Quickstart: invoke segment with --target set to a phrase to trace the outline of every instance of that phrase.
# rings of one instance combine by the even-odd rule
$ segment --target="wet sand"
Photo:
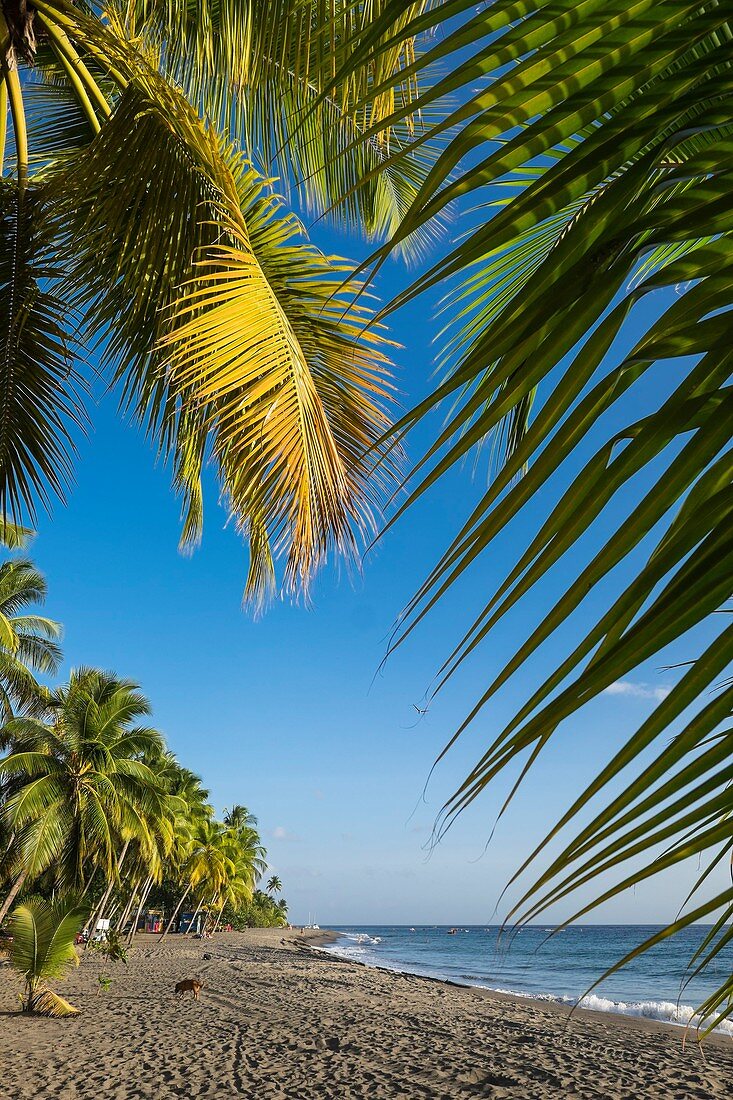
[[[19,984],[5,963],[0,966],[0,1097],[42,1100],[116,1100],[243,1097],[306,1100],[318,1098],[435,1098],[509,1098],[602,1097],[606,1100],[704,1100],[728,1097],[733,1079],[733,1042],[725,1037],[710,1037],[702,1055],[693,1041],[682,1047],[682,1029],[644,1020],[583,1011],[572,1016],[558,1006],[367,968],[309,949],[328,941],[329,934],[255,929],[245,933],[220,933],[207,942],[171,936],[158,946],[157,937],[138,936],[127,966],[104,966],[90,953],[76,972],[55,987],[83,1011],[79,1017],[58,1021],[20,1016],[17,1011]],[[200,1001],[172,995],[176,981],[199,975],[205,984]],[[97,996],[99,972],[113,974],[113,987]]]

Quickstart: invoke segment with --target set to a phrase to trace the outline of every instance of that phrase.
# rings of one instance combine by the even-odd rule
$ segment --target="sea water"
[[[533,925],[511,933],[493,926],[457,927],[453,935],[447,926],[343,926],[339,941],[325,948],[330,952],[369,965],[571,1005],[655,1019],[673,1024],[695,1024],[694,1009],[733,973],[733,946],[724,950],[703,974],[689,980],[688,962],[709,929],[698,924],[666,940],[587,992],[604,972],[645,939],[662,929],[652,926],[608,925],[578,925],[554,934],[550,925]],[[718,1030],[733,1036],[733,1019],[722,1022]]]

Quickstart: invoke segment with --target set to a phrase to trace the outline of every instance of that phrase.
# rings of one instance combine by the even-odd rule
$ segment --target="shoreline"
[[[467,991],[471,994],[532,1007],[553,1010],[568,1020],[588,1018],[597,1021],[609,1021],[642,1029],[661,1029],[686,1036],[687,1042],[698,1044],[695,1027],[688,1028],[684,1023],[660,1020],[641,1015],[575,1006],[551,995],[540,997],[513,991],[506,991],[441,977],[362,961],[328,951],[326,945],[304,945],[310,948],[314,954],[341,963],[378,971],[385,974],[405,977]],[[723,1044],[724,1048],[733,1050],[733,1037],[721,1032],[713,1032],[703,1040],[706,1047],[712,1041]],[[347,933],[331,931],[328,943],[333,943]]]
[[[6,1095],[22,1100],[52,1097],[63,1100],[157,1100],[247,1098],[262,1100],[377,1100],[578,1100],[717,1100],[726,1094],[733,1075],[733,1047],[727,1038],[710,1036],[702,1053],[692,1041],[683,1048],[681,1031],[657,1022],[582,1009],[572,1015],[561,1006],[361,964],[321,949],[339,935],[328,928],[309,934],[285,929],[255,929],[240,933],[218,933],[204,942],[181,936],[137,936],[127,965],[110,966],[87,954],[66,982],[50,983],[82,1012],[68,1021],[21,1016],[17,1008],[18,979],[5,964],[0,967],[0,1052]],[[173,995],[176,982],[198,976],[203,984],[200,1000]],[[112,973],[112,987],[99,994],[99,975]]]

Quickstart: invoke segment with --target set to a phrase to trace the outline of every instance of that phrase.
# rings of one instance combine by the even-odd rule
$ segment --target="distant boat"
[[[448,930],[447,934],[452,935],[457,934],[457,928],[452,928]]]

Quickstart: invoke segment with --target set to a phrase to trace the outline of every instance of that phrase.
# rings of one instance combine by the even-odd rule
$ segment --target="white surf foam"
[[[362,932],[358,933],[339,933],[344,938],[350,940],[358,944],[368,944],[375,945],[381,943],[381,937],[372,937],[366,933]]]
[[[558,997],[552,994],[532,993],[500,988],[494,991],[524,998],[549,1001],[590,1010],[645,1018],[679,1026],[696,1028],[701,1022],[692,1006],[667,1001],[645,1000],[633,1002],[617,1001],[591,993],[578,1000],[569,996]],[[725,1019],[714,1029],[720,1033],[733,1037],[733,1020]]]

